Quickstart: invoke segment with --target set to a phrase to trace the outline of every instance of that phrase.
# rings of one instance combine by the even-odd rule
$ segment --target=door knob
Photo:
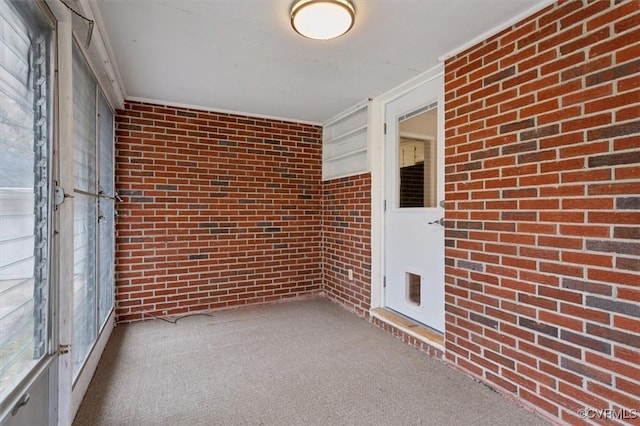
[[[441,217],[440,219],[429,222],[427,223],[430,224],[438,224],[444,227],[444,221],[445,221],[444,217]]]
[[[17,414],[21,407],[25,406],[29,401],[30,399],[30,393],[26,393],[22,395],[22,396],[16,403],[12,409],[11,411],[11,415],[14,416]]]

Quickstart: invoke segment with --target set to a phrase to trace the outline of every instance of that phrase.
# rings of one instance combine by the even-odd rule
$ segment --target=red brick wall
[[[446,358],[502,390],[515,394],[553,416],[578,424],[580,409],[626,409],[627,416],[640,412],[640,42],[640,3],[636,1],[559,2],[446,62],[446,265]]]
[[[371,282],[371,178],[369,173],[350,177],[337,179],[323,183],[323,202],[322,209],[323,235],[322,239],[323,251],[324,289],[328,297],[339,303],[361,316],[367,317],[370,306]],[[348,269],[353,270],[353,279],[349,280]]]
[[[116,277],[116,310],[118,321],[140,320],[144,314],[160,315],[274,301],[320,292],[322,286],[321,253],[321,127],[303,124],[131,102],[127,102],[124,110],[118,111],[116,119],[116,186],[124,201],[118,205]]]
[[[323,204],[322,208],[323,228],[323,288],[328,298],[383,329],[404,342],[434,357],[442,358],[442,352],[393,326],[369,314],[371,306],[371,175],[368,173],[360,175],[323,182]],[[353,280],[348,279],[348,269],[353,269]]]

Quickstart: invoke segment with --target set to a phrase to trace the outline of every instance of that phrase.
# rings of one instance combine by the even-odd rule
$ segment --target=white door
[[[385,115],[386,126],[385,151],[385,302],[387,307],[440,332],[444,331],[444,178],[443,86],[443,76],[440,75],[407,94],[387,104]]]

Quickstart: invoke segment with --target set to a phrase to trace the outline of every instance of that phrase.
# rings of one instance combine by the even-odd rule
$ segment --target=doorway
[[[444,151],[442,100],[443,77],[441,75],[387,104],[385,112],[386,133],[385,138],[385,268],[384,283],[386,307],[441,333],[444,329]]]

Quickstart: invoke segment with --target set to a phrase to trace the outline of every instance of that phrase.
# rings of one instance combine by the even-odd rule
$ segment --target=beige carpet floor
[[[491,390],[454,370],[442,362],[431,358],[325,299],[306,300],[217,312],[209,316],[193,316],[180,319],[176,324],[153,320],[117,326],[110,340],[73,425],[444,425],[544,425],[545,421]]]

